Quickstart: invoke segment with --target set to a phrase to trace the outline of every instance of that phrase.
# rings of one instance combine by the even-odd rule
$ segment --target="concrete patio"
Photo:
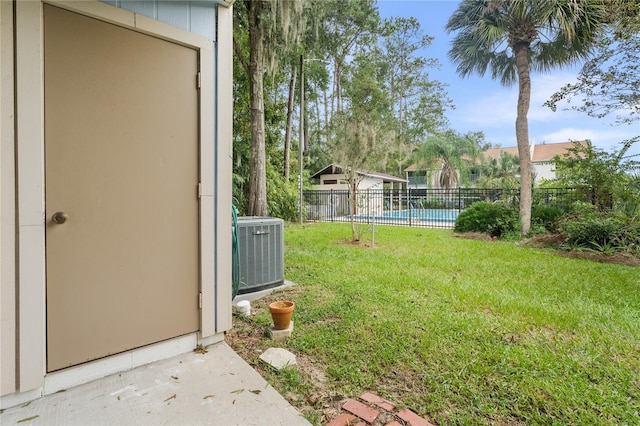
[[[5,409],[0,416],[0,424],[5,425],[231,425],[306,425],[310,424],[272,387],[225,343],[221,342],[207,347],[207,353],[188,353],[146,365],[40,398],[31,402]]]

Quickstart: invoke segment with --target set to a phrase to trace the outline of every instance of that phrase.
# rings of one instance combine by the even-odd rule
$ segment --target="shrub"
[[[460,213],[455,223],[454,232],[477,232],[486,233],[492,236],[501,237],[518,229],[519,223],[517,212],[501,202],[490,203],[483,201],[473,203],[469,208]]]
[[[618,251],[627,251],[636,254],[640,252],[640,224],[636,222],[619,217],[611,216],[607,216],[600,214],[591,214],[582,216],[568,216],[563,219],[559,229],[566,234],[565,243],[572,248],[583,248],[606,253],[610,253]]]
[[[576,216],[591,216],[595,215],[596,210],[594,205],[590,203],[581,201],[576,201],[571,204],[569,209],[569,213]]]
[[[445,202],[442,200],[433,200],[419,199],[417,208],[418,207],[426,209],[431,208],[446,208]]]
[[[610,245],[621,225],[618,221],[612,218],[606,218],[595,216],[585,216],[574,218],[563,223],[561,229],[567,235],[566,243],[573,247],[580,247],[596,249]]]
[[[546,231],[553,232],[558,232],[558,219],[565,213],[562,209],[557,207],[546,205],[537,205],[532,208],[531,218],[532,224],[532,229],[534,228],[538,229],[542,226]],[[543,232],[535,232],[539,234]]]
[[[613,239],[613,244],[617,247],[636,255],[636,256],[640,256],[640,222],[628,220],[629,221],[623,221],[623,225]]]
[[[281,218],[287,221],[296,221],[298,216],[298,192],[295,180],[287,181],[273,168],[268,168],[267,173],[267,194],[268,214],[271,216]]]
[[[637,219],[631,218],[622,213],[616,215],[613,211],[605,212],[599,212],[591,203],[575,202],[571,206],[569,212],[558,220],[558,229],[566,235],[565,244],[571,248],[583,248],[606,253],[612,253],[618,251],[626,251],[635,255],[640,254],[640,223]]]

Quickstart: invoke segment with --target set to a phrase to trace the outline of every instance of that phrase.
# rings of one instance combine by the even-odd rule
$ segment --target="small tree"
[[[384,167],[389,150],[390,141],[394,139],[390,124],[389,107],[390,103],[386,92],[376,80],[372,74],[371,65],[375,57],[375,53],[370,54],[366,52],[355,57],[345,80],[344,95],[345,104],[350,107],[334,115],[333,124],[336,130],[335,136],[331,143],[331,151],[334,162],[346,168],[349,190],[352,236],[353,241],[359,240],[359,235],[356,231],[355,223],[356,203],[356,193],[360,179],[358,171]]]
[[[334,161],[343,167],[347,178],[349,190],[350,220],[352,235],[352,241],[359,241],[359,235],[355,225],[356,205],[357,201],[356,197],[357,189],[361,179],[358,171],[381,163],[385,154],[384,143],[384,138],[379,138],[377,129],[372,119],[366,116],[349,116],[343,115],[339,121],[338,129],[332,149]]]
[[[625,206],[617,205],[628,215],[637,214],[640,204],[640,194],[638,190],[640,178],[640,156],[627,154],[634,143],[640,141],[640,136],[623,143],[620,149],[610,153],[593,147],[589,142],[586,146],[576,142],[568,153],[554,159],[558,177],[557,182],[564,185],[588,189],[590,200],[597,210],[607,210],[614,207],[614,196],[618,196]]]

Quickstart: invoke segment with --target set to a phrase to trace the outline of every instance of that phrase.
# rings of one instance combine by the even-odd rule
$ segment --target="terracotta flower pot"
[[[290,323],[292,315],[294,308],[294,303],[290,301],[275,301],[277,302],[272,302],[269,306],[270,311],[274,325],[274,329],[279,330],[285,330],[289,328]]]

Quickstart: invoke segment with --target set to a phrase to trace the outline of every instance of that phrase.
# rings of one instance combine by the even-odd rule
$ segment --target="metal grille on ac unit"
[[[264,217],[238,217],[238,237],[240,260],[240,279],[239,294],[253,292],[277,286],[284,282],[284,221],[278,218]]]

